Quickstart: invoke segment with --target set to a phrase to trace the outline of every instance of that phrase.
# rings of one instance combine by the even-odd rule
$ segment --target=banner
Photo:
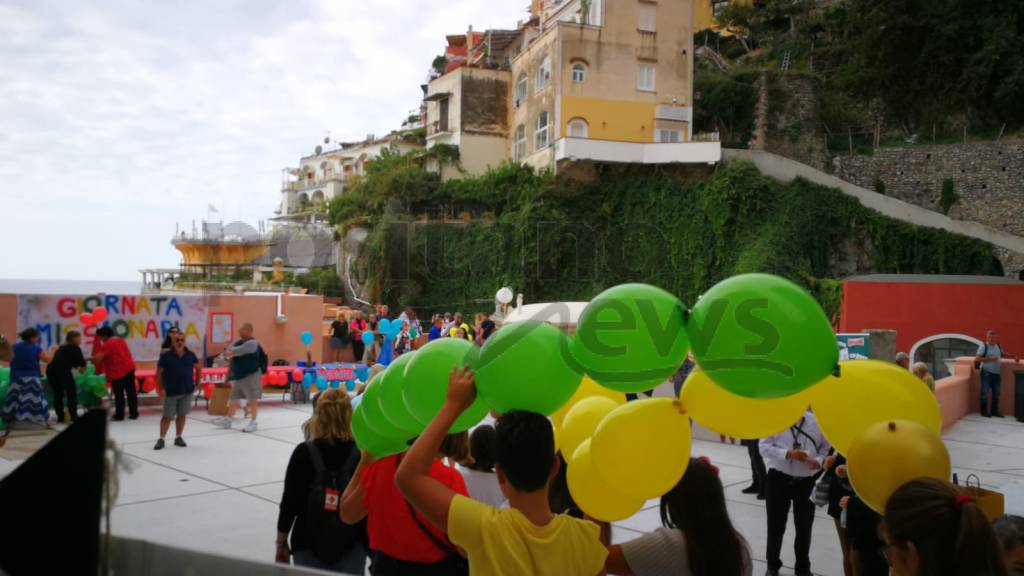
[[[198,354],[203,350],[208,309],[205,296],[176,296],[155,294],[151,295],[96,295],[92,296],[18,295],[18,331],[34,326],[40,333],[40,346],[45,349],[63,343],[66,333],[75,329],[83,334],[82,348],[87,355],[92,351],[96,336],[96,330],[102,325],[110,326],[116,335],[126,341],[136,361],[154,361],[158,359],[161,345],[169,329],[176,326],[186,335],[186,345]],[[106,308],[107,318],[102,324],[83,327],[79,319],[81,313],[90,312],[99,308]]]
[[[840,360],[848,360],[869,359],[870,345],[870,335],[866,333],[859,333],[855,334],[837,334],[836,336],[840,354]]]

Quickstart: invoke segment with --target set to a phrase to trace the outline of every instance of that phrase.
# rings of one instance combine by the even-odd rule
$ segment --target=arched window
[[[551,62],[549,56],[545,55],[537,68],[535,82],[535,91],[538,92],[545,88],[549,85],[551,77]]]
[[[572,65],[572,79],[573,83],[580,84],[584,83],[586,79],[586,74],[587,70],[585,64],[578,62]]]
[[[586,120],[582,118],[573,118],[568,124],[568,136],[574,138],[589,138],[589,126]]]
[[[527,142],[525,125],[521,124],[516,128],[515,133],[513,155],[513,160],[518,162],[525,158],[527,150]]]
[[[977,354],[978,348],[984,343],[973,337],[961,334],[937,334],[921,340],[912,347],[909,354],[911,362],[923,362],[928,365],[935,381],[951,375],[946,361],[965,356],[973,357]]]
[[[313,193],[311,197],[311,202],[315,205],[313,206],[318,206],[325,201],[325,196],[323,191],[318,190]]]
[[[540,150],[546,148],[549,143],[549,117],[548,112],[543,111],[539,113],[536,121],[535,136],[535,150]]]
[[[528,89],[528,78],[526,72],[521,72],[518,78],[515,91],[515,107],[517,108],[522,105],[526,101]]]

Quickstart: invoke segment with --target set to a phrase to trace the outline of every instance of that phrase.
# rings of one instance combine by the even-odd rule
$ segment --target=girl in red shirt
[[[351,482],[344,492],[341,505],[341,517],[347,523],[354,524],[366,518],[371,549],[376,553],[370,568],[372,576],[412,575],[453,576],[465,573],[464,564],[456,549],[443,532],[439,531],[409,505],[395,485],[395,473],[403,455],[392,455],[379,460],[364,452]],[[469,455],[468,432],[448,435],[429,474],[461,495],[469,496],[463,477],[454,467],[455,461],[464,461]],[[442,462],[445,456],[451,461],[452,467]]]

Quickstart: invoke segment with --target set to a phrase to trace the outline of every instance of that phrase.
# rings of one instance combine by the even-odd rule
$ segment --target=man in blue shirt
[[[171,349],[162,353],[158,362],[156,377],[158,394],[163,398],[163,411],[160,423],[160,437],[153,448],[157,451],[165,447],[165,439],[172,418],[175,419],[176,432],[175,445],[184,448],[186,444],[182,437],[186,419],[190,411],[195,388],[201,377],[201,366],[196,355],[185,347],[185,335],[179,332],[172,336]]]
[[[1001,358],[1005,353],[997,342],[997,334],[995,330],[988,330],[985,344],[979,346],[975,360],[975,364],[979,367],[980,387],[980,408],[982,416],[1002,418],[1003,416],[999,411],[999,402],[1001,390]],[[992,394],[991,411],[989,409],[988,397],[990,389]],[[1018,358],[1014,356],[1008,356],[1018,362]]]

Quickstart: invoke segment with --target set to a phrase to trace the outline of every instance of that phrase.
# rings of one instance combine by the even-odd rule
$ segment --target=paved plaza
[[[302,441],[301,424],[310,416],[310,405],[285,403],[272,396],[260,407],[260,431],[250,434],[214,427],[204,409],[195,410],[186,427],[187,448],[169,447],[154,452],[159,415],[156,404],[144,405],[140,420],[111,423],[110,432],[123,451],[125,468],[120,475],[120,494],[111,520],[115,534],[223,555],[272,562],[277,513],[287,461],[296,444]],[[1024,425],[1011,419],[993,420],[970,416],[943,434],[956,472],[962,480],[969,474],[977,474],[987,488],[997,488],[1005,493],[1007,512],[1024,514]],[[751,544],[757,574],[763,573],[766,530],[764,503],[740,492],[750,481],[747,453],[743,446],[720,443],[711,435],[712,440],[694,440],[694,456],[706,455],[720,468],[733,521]],[[815,574],[842,576],[840,555],[833,522],[820,510],[814,526],[812,561]],[[22,430],[0,452],[0,475],[5,475],[53,433]],[[628,540],[659,525],[657,501],[651,501],[633,518],[614,524],[614,541]],[[791,566],[792,529],[790,525],[782,560]]]

